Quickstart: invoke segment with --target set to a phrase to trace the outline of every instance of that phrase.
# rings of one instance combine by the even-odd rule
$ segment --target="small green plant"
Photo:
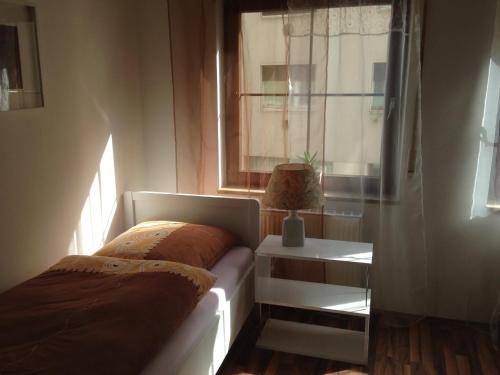
[[[298,157],[306,164],[308,164],[314,167],[315,162],[316,164],[317,150],[312,156],[309,151],[305,151],[303,155],[303,157]]]

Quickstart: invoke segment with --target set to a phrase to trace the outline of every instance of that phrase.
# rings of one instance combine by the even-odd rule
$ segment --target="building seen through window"
[[[245,185],[249,180],[244,174],[250,173],[250,185],[257,188],[264,186],[273,167],[282,162],[301,162],[305,153],[312,155],[317,154],[324,176],[380,178],[386,122],[386,88],[388,77],[402,72],[391,71],[391,39],[392,5],[383,5],[333,7],[319,12],[329,12],[326,21],[316,19],[316,10],[289,12],[252,11],[239,13],[237,23],[240,32],[233,39],[238,51],[226,61],[226,65],[237,64],[237,86],[226,87],[227,93],[237,92],[237,97],[226,102],[226,112],[235,114],[226,118],[226,138],[225,155],[226,175],[225,186]],[[237,146],[230,136],[238,134]],[[231,36],[226,36],[226,44],[231,44]],[[325,27],[317,24],[321,22],[329,22]],[[309,25],[316,29],[310,34]]]

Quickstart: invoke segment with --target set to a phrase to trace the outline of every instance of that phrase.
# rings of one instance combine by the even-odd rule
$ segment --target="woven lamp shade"
[[[313,167],[308,164],[295,163],[277,165],[274,169],[263,198],[264,205],[278,209],[291,210],[307,209],[320,207],[324,204],[324,199],[318,176]]]

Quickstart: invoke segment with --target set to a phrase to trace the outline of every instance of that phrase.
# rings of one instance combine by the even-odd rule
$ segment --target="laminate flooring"
[[[372,314],[370,334],[369,364],[365,366],[353,365],[334,361],[260,349],[255,346],[263,322],[255,309],[246,323],[226,359],[219,370],[217,375],[291,375],[306,374],[351,375],[421,375],[500,375],[500,352],[495,349],[490,338],[488,325],[432,318],[422,318],[398,314],[381,312]],[[295,309],[272,307],[270,312],[266,311],[264,316],[359,330],[363,329],[363,320],[359,318],[349,318]]]

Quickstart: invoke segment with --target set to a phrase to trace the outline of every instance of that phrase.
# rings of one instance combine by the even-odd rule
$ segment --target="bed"
[[[147,192],[126,192],[124,195],[126,226],[131,227],[139,222],[153,220],[174,220],[202,224],[208,224],[228,229],[242,238],[241,246],[232,250],[218,262],[211,271],[219,277],[216,284],[174,334],[156,357],[142,373],[146,375],[172,374],[187,375],[196,375],[215,374],[220,366],[252,308],[254,303],[253,252],[259,245],[260,233],[259,204],[253,199],[215,197]]]
[[[259,206],[257,201],[249,199],[214,197],[145,192],[128,192],[124,194],[126,227],[131,229],[108,244],[93,256],[68,255],[46,271],[0,295],[0,373],[68,373],[77,374],[140,373],[148,375],[163,374],[215,374],[247,317],[254,303],[253,282],[253,252],[259,243]],[[225,255],[204,267],[157,257],[153,252],[174,241],[174,250],[183,256],[197,254],[203,247],[202,239],[208,244],[217,231],[233,237],[233,241],[225,249],[233,246]],[[145,257],[131,258],[103,254],[118,240],[118,251],[132,251],[131,247],[145,240],[157,243]],[[185,232],[191,243],[190,251],[180,251],[179,243],[172,239],[185,236]],[[167,237],[157,237],[165,233],[157,229],[158,225],[167,226]],[[202,228],[202,237],[194,237],[195,227]],[[171,226],[181,226],[171,233]],[[236,235],[241,239],[235,247]]]

